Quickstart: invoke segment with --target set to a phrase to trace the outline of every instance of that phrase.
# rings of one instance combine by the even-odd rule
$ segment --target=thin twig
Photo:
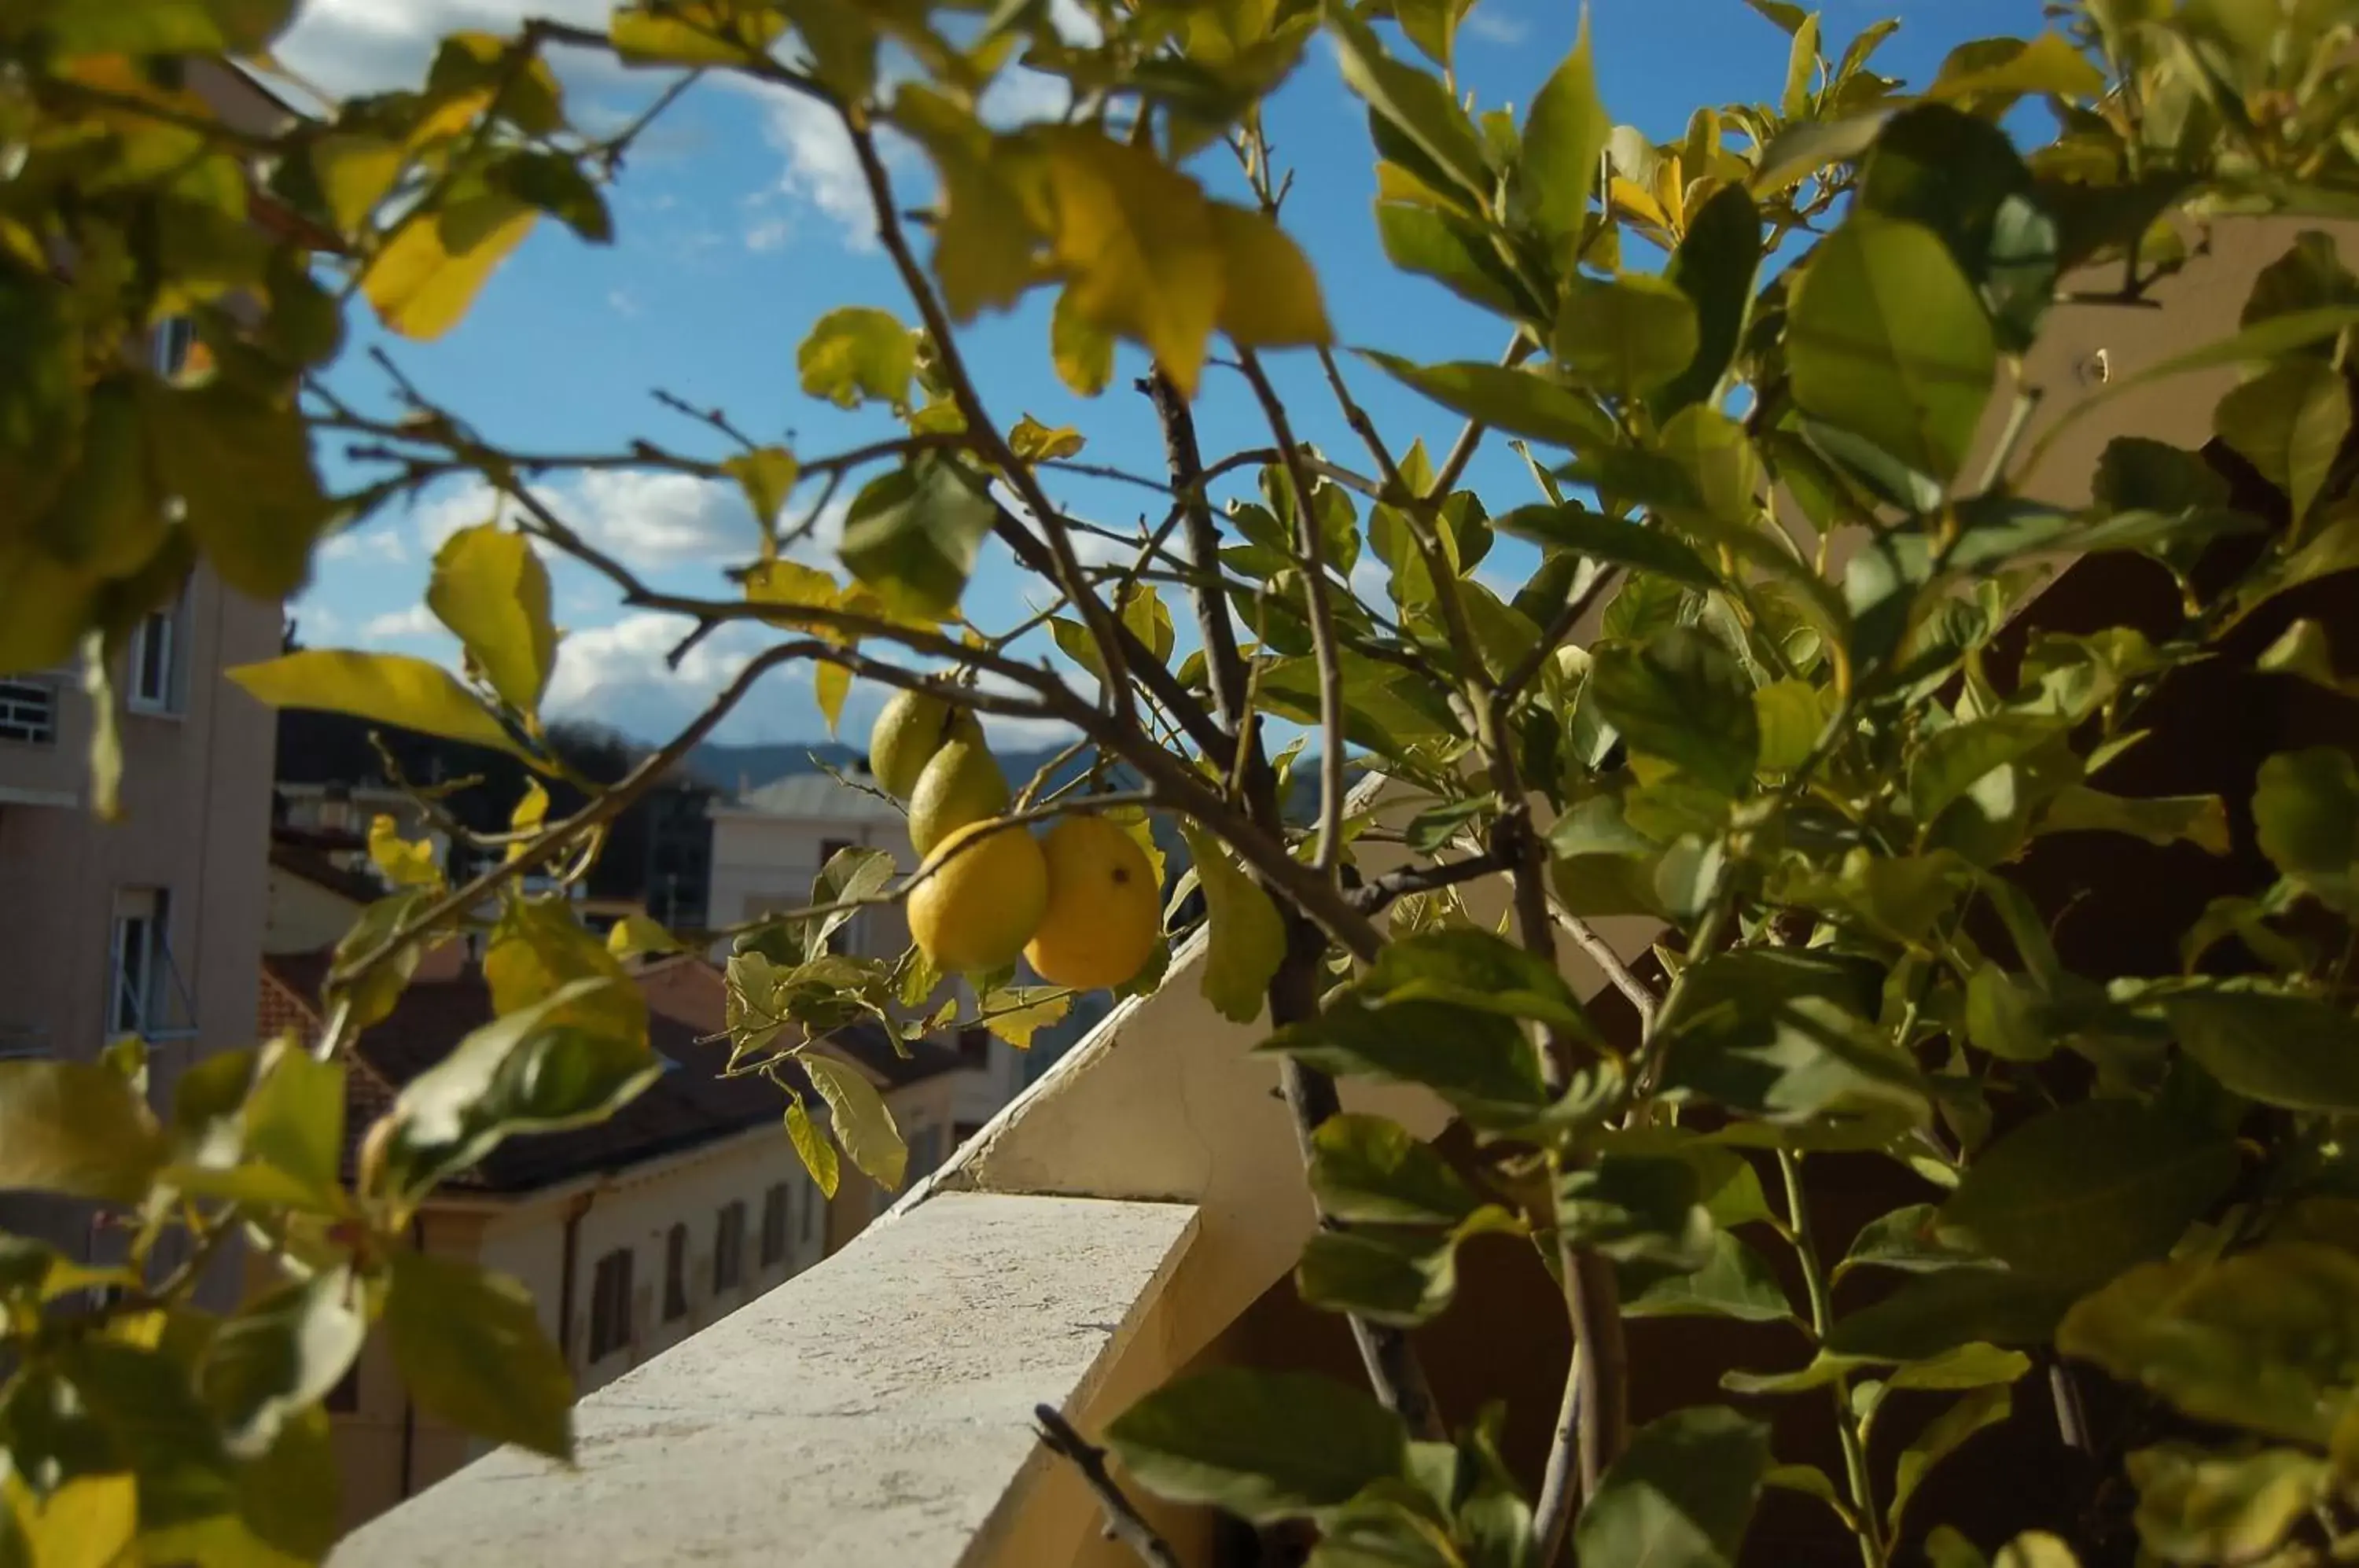
[[[1107,1472],[1104,1451],[1086,1442],[1052,1406],[1043,1403],[1034,1409],[1042,1445],[1074,1465],[1105,1513],[1107,1534],[1124,1543],[1149,1568],[1181,1568],[1180,1558],[1138,1511]]]
[[[1582,951],[1603,972],[1611,984],[1633,1005],[1640,1020],[1643,1034],[1652,1034],[1660,1004],[1659,996],[1636,975],[1609,942],[1585,920],[1556,906],[1554,916]]]
[[[1364,913],[1372,915],[1381,911],[1401,897],[1441,889],[1496,874],[1506,868],[1506,863],[1494,854],[1486,853],[1447,864],[1414,866],[1389,873],[1352,890],[1351,902]]]

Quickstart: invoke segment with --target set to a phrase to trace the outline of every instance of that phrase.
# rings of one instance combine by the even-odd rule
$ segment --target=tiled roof
[[[740,795],[728,808],[784,817],[828,821],[899,822],[903,812],[890,801],[843,784],[829,774],[815,771],[789,775]]]
[[[522,1193],[586,1175],[616,1171],[781,1119],[786,1102],[777,1088],[758,1075],[723,1079],[729,1047],[722,1034],[724,1001],[722,974],[700,957],[685,955],[646,965],[635,976],[648,1003],[650,1046],[676,1064],[610,1119],[592,1127],[509,1138],[452,1185],[491,1193]],[[349,1057],[347,1172],[359,1138],[408,1083],[445,1058],[461,1039],[495,1017],[489,991],[478,970],[448,980],[415,982],[406,988],[393,1014],[361,1035]],[[309,1042],[323,1026],[318,996],[331,960],[320,954],[266,956],[262,984],[262,1021],[266,1031],[292,1028]],[[842,1030],[831,1042],[891,1088],[962,1066],[955,1050],[921,1040],[901,1058],[880,1029]]]

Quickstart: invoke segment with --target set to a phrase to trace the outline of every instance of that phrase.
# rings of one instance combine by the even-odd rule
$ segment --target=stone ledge
[[[1031,1407],[1045,1401],[1076,1413],[1132,1334],[1194,1234],[1195,1208],[1181,1204],[955,1192],[940,1194],[583,1399],[577,1413],[578,1466],[569,1471],[512,1449],[491,1454],[366,1526],[334,1553],[336,1568],[507,1568],[521,1562],[598,1565],[826,1563],[832,1568],[948,1568],[985,1560],[1042,1463],[1030,1429]]]

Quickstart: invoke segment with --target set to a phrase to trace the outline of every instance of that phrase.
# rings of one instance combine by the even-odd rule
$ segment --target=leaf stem
[[[1875,1499],[1864,1437],[1852,1404],[1848,1377],[1837,1375],[1829,1388],[1845,1464],[1847,1489],[1856,1522],[1854,1529],[1864,1568],[1885,1568],[1888,1552]],[[1801,1177],[1802,1158],[1791,1149],[1777,1151],[1788,1215],[1789,1238],[1803,1276],[1810,1306],[1812,1342],[1821,1346],[1832,1325],[1832,1290],[1816,1248],[1814,1232]]]

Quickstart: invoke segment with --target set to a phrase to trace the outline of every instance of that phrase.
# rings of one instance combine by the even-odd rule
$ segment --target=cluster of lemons
[[[1073,988],[1115,987],[1135,977],[1151,958],[1160,936],[1160,889],[1142,847],[1119,825],[1091,814],[1066,815],[1041,838],[1006,819],[1011,799],[1008,784],[973,713],[927,693],[903,691],[887,702],[872,730],[869,761],[880,787],[908,802],[909,836],[923,862],[907,909],[913,939],[939,971],[972,974],[1003,967],[1021,953],[1043,980]]]

